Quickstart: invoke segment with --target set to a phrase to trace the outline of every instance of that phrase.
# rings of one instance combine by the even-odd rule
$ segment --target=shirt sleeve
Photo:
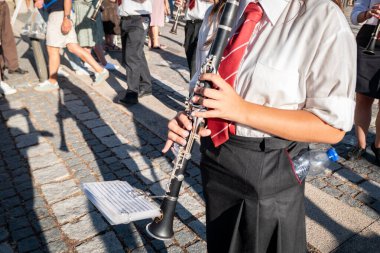
[[[369,9],[371,0],[356,0],[353,9],[351,13],[351,21],[354,25],[358,25],[359,24],[358,20],[358,16],[360,13],[365,11]]]
[[[306,101],[304,109],[314,114],[328,124],[336,128],[346,131],[350,131],[353,124],[353,120],[355,103],[354,99],[356,80],[356,45],[352,31],[345,29],[332,35],[323,42],[319,47],[315,55],[310,68],[306,77]]]

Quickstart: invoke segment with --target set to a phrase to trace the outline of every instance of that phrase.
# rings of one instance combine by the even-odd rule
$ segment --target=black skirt
[[[378,40],[375,49],[375,55],[368,55],[363,53],[363,51],[367,46],[370,40],[372,34],[375,28],[375,25],[363,25],[358,34],[356,39],[358,44],[357,61],[357,79],[356,92],[360,93],[367,96],[380,99],[380,43]]]
[[[202,138],[201,150],[202,154],[201,165],[202,181],[204,189],[206,208],[206,224],[207,246],[209,253],[234,253],[238,252],[257,253],[273,252],[284,253],[306,253],[306,242],[304,196],[304,182],[300,183],[295,176],[292,164],[290,159],[309,146],[304,143],[296,143],[277,138],[251,138],[235,136],[231,136],[229,140],[218,148],[214,147],[210,138]]]

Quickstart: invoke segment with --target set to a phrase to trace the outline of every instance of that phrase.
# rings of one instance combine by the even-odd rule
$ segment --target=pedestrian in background
[[[104,50],[107,51],[121,51],[121,48],[114,44],[114,35],[119,35],[121,34],[120,27],[120,18],[117,12],[118,5],[116,1],[117,0],[104,0],[103,5],[103,10],[101,14],[102,18],[105,37]]]
[[[92,48],[93,49],[98,59],[105,69],[109,70],[113,70],[118,69],[118,66],[107,62],[104,55],[103,43],[104,34],[100,11],[97,15],[95,21],[90,19],[95,9],[96,4],[98,0],[73,0],[73,8],[75,16],[74,21],[74,25],[78,40],[79,45],[90,53]]]
[[[363,53],[379,20],[380,16],[380,0],[357,0],[354,5],[351,15],[351,22],[356,25],[365,22],[358,33],[356,38],[358,47],[357,62],[356,106],[355,109],[355,131],[358,141],[357,146],[353,147],[348,153],[349,160],[359,160],[366,151],[368,130],[370,125],[372,114],[372,106],[375,100],[376,99],[380,99],[380,42],[378,39],[375,48],[375,55],[370,55]],[[378,163],[380,164],[380,112],[378,108],[376,115],[376,136],[375,141],[371,144],[371,148],[375,155]]]
[[[19,74],[23,75],[29,72],[19,67],[19,63],[16,45],[15,39],[13,31],[11,24],[11,18],[9,9],[8,5],[4,0],[0,0],[0,42],[1,46],[0,67],[1,67],[0,71],[3,71],[6,67],[8,70],[8,74],[12,75],[15,74]],[[6,78],[3,74],[3,78],[6,79]]]
[[[128,87],[124,96],[118,102],[126,106],[138,103],[138,98],[152,94],[152,88],[150,73],[143,49],[146,35],[145,29],[148,29],[149,25],[150,15],[152,12],[152,4],[151,0],[123,0],[119,8],[119,13],[121,20],[122,57],[122,62],[126,68],[126,76]]]
[[[182,3],[185,9],[187,4],[187,11],[185,14],[186,25],[185,26],[185,33],[184,46],[187,60],[190,72],[190,80],[194,76],[196,69],[196,51],[198,40],[198,36],[200,28],[207,10],[214,4],[214,0],[192,0],[188,1],[180,0],[176,0],[176,4],[179,6]]]
[[[150,26],[149,34],[150,40],[150,45],[152,49],[164,49],[167,47],[164,45],[159,43],[159,29],[165,25],[165,13],[167,13],[167,8],[165,2],[167,0],[153,0],[152,3],[152,10]]]
[[[51,0],[56,1],[47,8],[49,14],[48,17],[47,27],[46,42],[49,59],[49,79],[39,84],[34,90],[45,92],[55,90],[59,88],[58,83],[58,69],[60,65],[60,49],[66,47],[72,53],[77,56],[83,61],[89,64],[95,70],[95,80],[92,84],[97,85],[103,83],[108,78],[109,74],[108,70],[98,64],[88,51],[79,46],[71,17],[72,0]],[[38,8],[43,8],[44,0],[39,0],[34,4]]]

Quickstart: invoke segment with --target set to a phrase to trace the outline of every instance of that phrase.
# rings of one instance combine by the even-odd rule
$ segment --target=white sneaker
[[[47,80],[43,82],[38,84],[34,89],[35,90],[41,92],[48,92],[53,91],[59,89],[58,82],[57,82],[54,84],[53,84],[48,80]]]
[[[102,72],[98,73],[95,73],[95,82],[94,80],[93,85],[99,85],[103,83],[109,76],[109,72],[108,70],[104,68]]]
[[[63,77],[69,77],[69,73],[64,70],[63,68],[59,67],[58,71],[57,72],[58,76]]]
[[[90,76],[90,73],[84,69],[81,68],[75,71],[76,75],[81,75],[84,76],[82,75],[89,76]]]
[[[112,63],[107,63],[104,67],[105,69],[110,70],[117,70],[121,67],[119,65],[111,64]]]
[[[0,93],[5,95],[9,95],[14,94],[18,91],[17,90],[11,87],[6,83],[2,81],[0,81]]]

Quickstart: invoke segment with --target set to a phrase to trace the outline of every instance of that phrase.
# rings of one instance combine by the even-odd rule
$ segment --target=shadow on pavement
[[[47,250],[46,245],[51,238],[45,238],[43,231],[55,232],[56,223],[49,215],[49,211],[43,199],[34,187],[36,182],[31,175],[33,170],[39,171],[35,168],[31,167],[27,158],[29,157],[37,159],[40,154],[35,149],[41,142],[41,137],[52,137],[51,133],[47,131],[38,131],[34,126],[30,118],[28,109],[20,107],[16,108],[12,108],[9,104],[7,99],[3,97],[0,100],[0,110],[2,114],[0,118],[0,130],[1,134],[0,143],[0,204],[0,231],[5,229],[11,234],[2,238],[17,252],[25,252],[40,248]],[[16,126],[22,126],[22,129]]]

